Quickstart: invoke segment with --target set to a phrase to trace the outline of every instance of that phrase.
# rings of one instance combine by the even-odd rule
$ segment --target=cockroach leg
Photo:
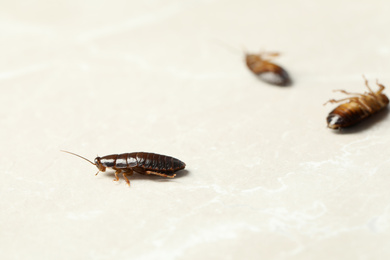
[[[366,103],[362,102],[361,102],[357,97],[355,101],[354,99],[354,101],[362,106],[366,109],[371,113],[374,113],[373,109],[368,105]]]
[[[280,56],[280,53],[278,52],[263,52],[262,55],[266,56],[268,58],[272,58]]]
[[[131,171],[127,171],[122,173],[123,175],[123,177],[128,185],[129,186],[130,186],[130,182],[128,178],[127,179],[127,175],[131,176],[133,173],[132,169]]]
[[[370,112],[372,112],[371,106],[370,108],[367,104],[366,104],[360,101],[359,97],[349,97],[351,98],[346,98],[338,100],[332,99],[328,101],[323,105],[326,105],[328,103],[338,103],[347,100],[351,102],[355,102],[359,104],[364,107]],[[355,93],[351,93],[344,90],[335,90],[333,91],[338,91],[344,93],[344,94],[353,95],[357,95],[363,97],[367,95]],[[371,96],[371,93],[370,94]]]
[[[365,84],[368,89],[370,93],[375,94],[369,86],[368,81],[363,74],[363,78],[365,82]]]
[[[364,96],[364,94],[356,93],[351,93],[344,90],[333,90],[333,92],[340,92],[348,95],[363,96]]]
[[[176,174],[170,175],[168,175],[161,173],[150,171],[145,171],[147,172],[145,173],[150,175],[151,174],[160,176],[169,178],[173,178],[177,175]]]
[[[376,83],[379,87],[380,88],[378,92],[379,93],[380,93],[385,89],[384,85],[383,85],[378,82],[378,78],[376,81]]]
[[[116,170],[115,173],[115,179],[112,181],[119,181],[119,177],[118,174],[121,173],[121,170]]]
[[[260,55],[258,56],[260,61],[266,62],[270,62],[272,60],[276,57],[280,56],[280,53],[276,52],[260,52]]]
[[[332,99],[328,100],[327,102],[322,105],[325,105],[329,103],[337,103],[347,100],[359,99],[357,98],[345,98],[343,99],[338,100]]]

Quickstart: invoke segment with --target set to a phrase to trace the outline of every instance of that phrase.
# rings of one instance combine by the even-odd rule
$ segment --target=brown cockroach
[[[351,126],[372,115],[378,112],[383,109],[389,104],[389,100],[387,96],[381,92],[386,88],[381,84],[379,84],[377,79],[376,83],[379,87],[379,90],[377,92],[373,92],[369,86],[367,79],[363,76],[365,84],[369,91],[368,93],[358,94],[360,93],[350,93],[344,90],[335,90],[343,93],[349,95],[355,95],[354,97],[350,97],[338,100],[331,99],[324,104],[331,103],[336,103],[348,100],[349,102],[340,105],[330,112],[327,118],[327,123],[329,128],[334,129],[338,129],[346,127]]]
[[[134,171],[141,174],[148,175],[156,175],[169,178],[173,178],[177,175],[174,173],[185,168],[186,164],[178,159],[169,156],[152,153],[140,152],[117,154],[109,155],[101,157],[96,157],[93,162],[81,156],[71,152],[60,150],[62,151],[79,157],[89,162],[97,167],[99,171],[94,175],[96,175],[100,172],[105,172],[107,168],[115,170],[115,177],[114,182],[119,180],[118,174],[122,173],[123,177],[130,187],[130,180],[126,177],[132,175]]]
[[[279,53],[273,52],[264,52],[259,54],[251,54],[247,53],[245,56],[246,63],[248,68],[256,75],[262,80],[268,83],[275,85],[282,86],[287,86],[291,84],[291,80],[286,70],[285,71],[282,67],[269,61],[274,57],[279,56]]]
[[[291,79],[287,71],[280,66],[271,62],[272,58],[279,56],[281,55],[277,52],[261,52],[258,54],[251,54],[247,52],[244,48],[240,51],[233,47],[225,43],[218,40],[218,43],[237,53],[237,50],[240,54],[244,53],[245,57],[246,64],[250,71],[251,71],[262,80],[270,84],[281,86],[287,86],[292,83]]]

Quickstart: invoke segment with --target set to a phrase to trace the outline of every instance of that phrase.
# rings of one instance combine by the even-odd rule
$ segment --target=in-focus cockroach
[[[115,170],[115,177],[114,182],[119,180],[118,174],[122,173],[123,177],[130,187],[130,182],[127,177],[131,175],[135,172],[146,175],[156,175],[169,178],[173,178],[177,175],[174,173],[185,168],[186,164],[178,159],[168,156],[153,153],[139,152],[109,155],[102,157],[96,157],[93,162],[81,156],[71,152],[60,150],[62,151],[79,157],[89,162],[97,167],[99,171],[94,175],[96,175],[100,172],[105,172],[107,168]]]
[[[264,52],[259,54],[251,54],[247,53],[245,56],[247,67],[256,75],[262,80],[268,83],[275,85],[283,86],[287,86],[291,84],[291,80],[286,70],[279,66],[269,61],[273,58],[279,56],[279,53],[271,52]]]
[[[365,84],[369,91],[370,92],[362,94],[356,93],[350,93],[343,90],[336,90],[348,95],[355,95],[354,97],[350,97],[338,100],[331,99],[324,104],[331,103],[336,103],[348,100],[349,102],[340,105],[330,112],[327,118],[327,123],[329,128],[333,129],[337,129],[346,127],[351,126],[357,123],[371,115],[376,113],[385,108],[389,104],[389,100],[387,96],[381,92],[386,88],[381,84],[379,84],[377,79],[376,83],[379,87],[379,90],[377,92],[373,92],[369,86],[367,79],[363,76]]]

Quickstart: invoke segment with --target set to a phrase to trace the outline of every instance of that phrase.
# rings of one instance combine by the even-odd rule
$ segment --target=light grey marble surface
[[[365,91],[361,74],[365,74],[375,89],[375,79],[390,87],[389,1],[181,1],[177,0],[147,1],[1,1],[0,18],[0,134],[1,139],[0,154],[0,259],[339,259],[388,259],[390,255],[390,183],[389,134],[390,120],[386,111],[351,129],[339,133],[326,128],[325,118],[334,105],[322,106],[327,99],[344,97],[332,89],[345,89],[355,93]],[[92,159],[98,155],[139,151],[155,152],[174,156],[186,162],[187,170],[172,180],[134,174],[129,189],[122,178],[118,183],[112,182],[113,172],[94,175],[96,168],[82,160],[60,152],[62,148]],[[242,47],[249,51],[269,50],[282,52],[282,56],[275,60],[289,71],[294,81],[293,86],[284,88],[270,86],[259,81],[245,68]]]

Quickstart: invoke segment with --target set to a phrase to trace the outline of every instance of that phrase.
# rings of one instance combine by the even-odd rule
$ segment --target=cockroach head
[[[104,172],[106,169],[105,165],[104,167],[103,164],[101,162],[101,158],[99,157],[97,157],[94,159],[94,163],[99,170],[100,171]]]

